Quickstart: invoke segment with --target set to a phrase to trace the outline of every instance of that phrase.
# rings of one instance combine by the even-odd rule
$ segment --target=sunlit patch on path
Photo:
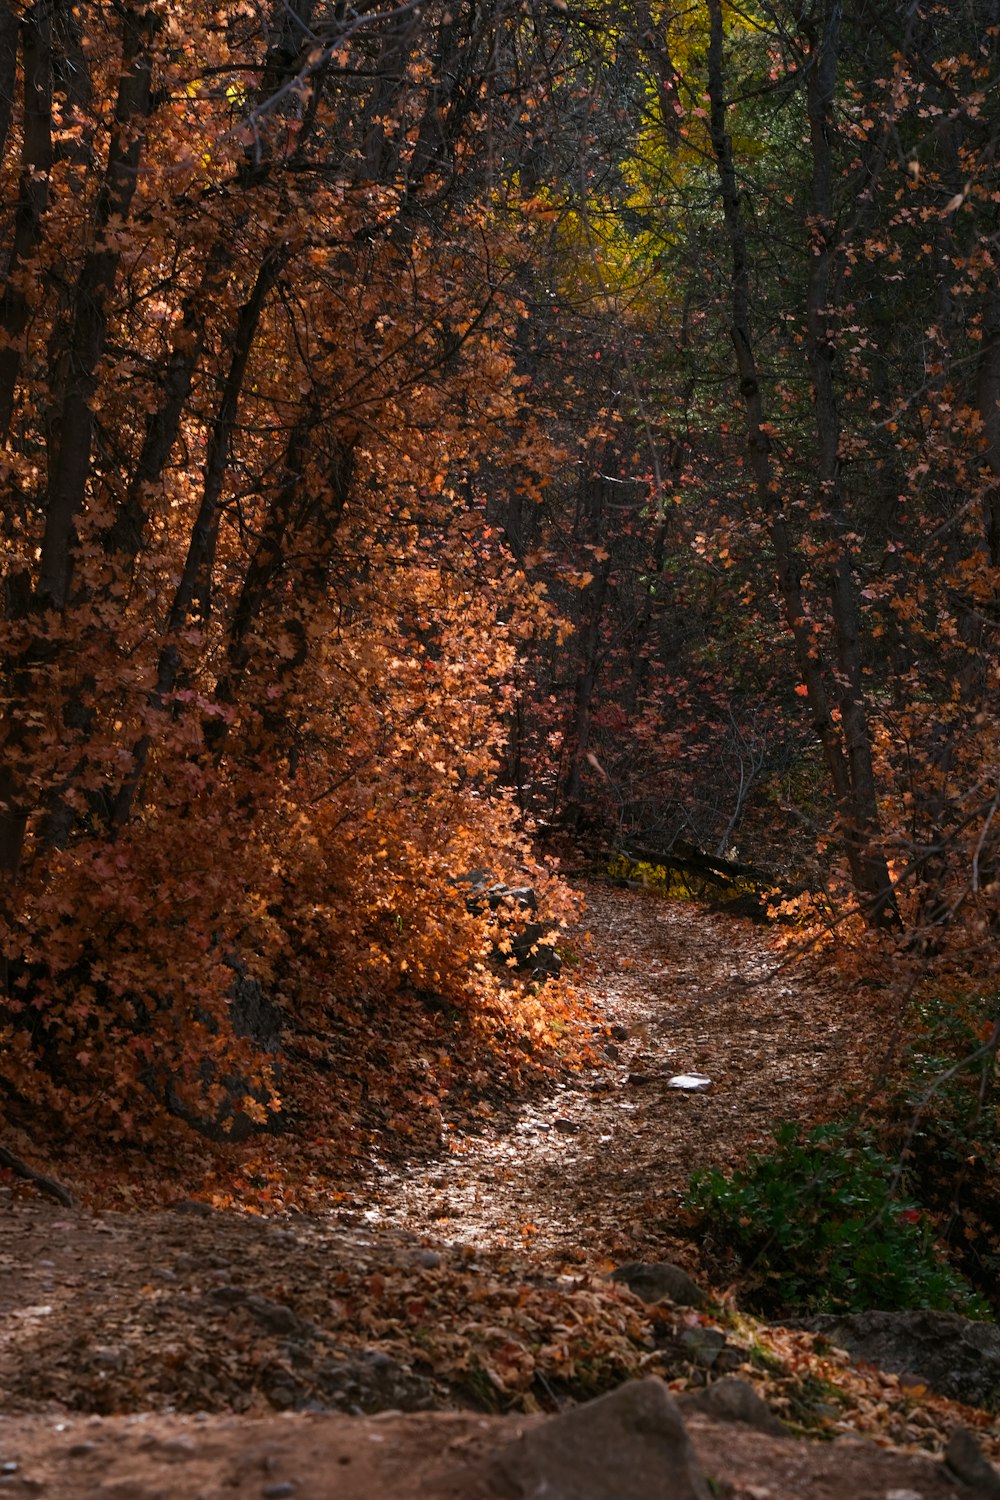
[[[856,1066],[860,1041],[857,1022],[826,978],[782,960],[766,928],[682,902],[596,885],[588,887],[585,926],[594,941],[578,982],[592,994],[606,1027],[604,1064],[556,1085],[548,1097],[525,1106],[513,1129],[488,1125],[477,1135],[448,1132],[440,1157],[412,1169],[377,1173],[366,1217],[450,1241],[491,1248],[523,1246],[564,1255],[622,1255],[653,1250],[670,1236],[682,1192],[693,1168],[735,1160],[766,1139],[773,1121],[810,1117]],[[672,1082],[680,1074],[712,1080],[709,1086],[679,1089]]]

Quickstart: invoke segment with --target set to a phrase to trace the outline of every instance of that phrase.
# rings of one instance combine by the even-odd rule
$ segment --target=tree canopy
[[[226,1021],[243,971],[295,1019],[306,1054],[337,1028],[388,1065],[397,1026],[416,1028],[403,1067],[409,1096],[433,1115],[449,1077],[448,1037],[488,1035],[517,1072],[558,1044],[567,989],[516,970],[503,911],[464,898],[468,872],[537,893],[542,928],[557,932],[573,903],[545,854],[574,847],[593,860],[657,852],[768,871],[785,916],[856,924],[976,985],[989,980],[999,910],[1000,367],[998,5],[874,0],[701,0],[679,12],[650,0],[421,0],[176,6],[172,0],[2,0],[0,7],[0,429],[3,477],[0,732],[1,1080],[9,1106],[127,1142],[161,1129],[164,1105],[220,1095],[226,1070],[248,1073],[246,1108],[263,1123],[282,1108],[279,1075]],[[338,1077],[345,1119],[359,1108],[359,1079]]]

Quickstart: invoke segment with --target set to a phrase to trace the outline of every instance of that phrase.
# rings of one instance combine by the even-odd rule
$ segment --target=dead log
[[[754,866],[705,854],[695,846],[685,843],[675,843],[667,852],[629,843],[628,847],[620,847],[614,851],[634,864],[641,862],[674,870],[678,872],[698,875],[721,884],[738,879],[749,880],[755,884],[770,888],[776,885],[774,877]]]
[[[755,866],[706,854],[695,846],[684,842],[676,842],[668,851],[631,843],[614,847],[612,854],[628,861],[630,865],[644,864],[662,868],[680,877],[692,898],[702,900],[712,907],[763,922],[771,920],[767,911],[775,897],[787,899],[802,892],[802,886],[792,886]]]

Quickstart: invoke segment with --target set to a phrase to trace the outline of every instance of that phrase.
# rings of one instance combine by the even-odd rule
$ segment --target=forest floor
[[[596,1011],[600,1033],[607,1036],[604,1065],[558,1082],[549,1096],[523,1108],[515,1124],[484,1121],[475,1134],[449,1132],[446,1153],[417,1169],[387,1169],[375,1179],[364,1218],[479,1246],[529,1246],[537,1254],[603,1256],[614,1261],[690,1253],[678,1222],[678,1206],[693,1169],[738,1162],[767,1139],[780,1120],[811,1120],[859,1091],[884,1059],[887,1039],[884,1015],[872,1008],[860,1015],[846,983],[817,962],[794,962],[770,944],[766,927],[649,892],[595,885],[586,889],[588,946],[577,982]],[[669,1082],[681,1074],[710,1079],[705,1091],[685,1092]]]
[[[679,1204],[692,1168],[741,1160],[781,1119],[817,1117],[857,1090],[885,1054],[889,1017],[871,1005],[865,1012],[820,962],[786,962],[767,928],[646,893],[596,887],[588,891],[590,944],[572,982],[594,1002],[601,1065],[561,1078],[518,1110],[447,1131],[433,1160],[386,1159],[326,1212],[265,1218],[216,1209],[178,1187],[177,1202],[160,1212],[59,1208],[26,1188],[0,1189],[0,1485],[16,1494],[123,1500],[224,1495],[469,1500],[503,1493],[489,1455],[548,1410],[646,1374],[660,1374],[682,1397],[722,1370],[748,1378],[790,1429],[784,1437],[691,1411],[686,1419],[695,1448],[720,1493],[744,1500],[878,1500],[972,1496],[933,1456],[956,1423],[972,1427],[991,1456],[1000,1456],[1000,1431],[991,1419],[851,1361],[806,1333],[770,1327],[741,1313],[723,1287],[703,1309],[644,1304],[607,1274],[625,1260],[671,1260],[701,1274]],[[712,1081],[701,1093],[676,1089],[670,1078],[694,1072]]]

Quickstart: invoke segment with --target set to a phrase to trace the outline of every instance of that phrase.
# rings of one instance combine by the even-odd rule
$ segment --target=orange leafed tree
[[[520,249],[491,206],[510,175],[501,148],[537,78],[537,37],[517,6],[276,3],[265,18],[258,7],[124,3],[114,8],[49,0],[23,7],[0,8],[2,287],[0,291],[0,428],[4,485],[0,854],[4,1074],[9,1092],[128,1136],[167,1071],[205,1087],[205,1060],[235,1044],[221,1023],[237,953],[280,993],[301,973],[300,943],[312,943],[330,995],[426,988],[466,1006],[481,978],[482,925],[463,912],[448,879],[487,858],[503,867],[518,855],[514,818],[492,787],[498,732],[492,704],[511,670],[522,599],[485,522],[476,466],[498,435],[511,397],[508,333],[520,314],[510,278]]]

